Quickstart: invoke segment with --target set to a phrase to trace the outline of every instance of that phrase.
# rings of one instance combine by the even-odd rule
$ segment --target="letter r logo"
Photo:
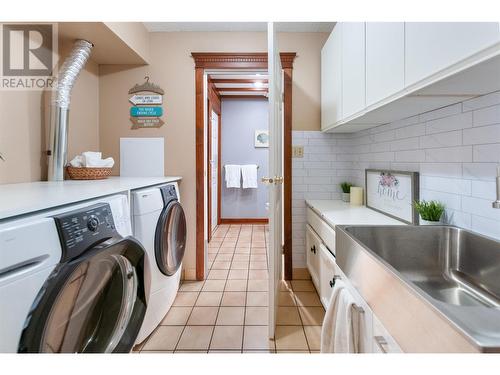
[[[3,76],[52,76],[53,62],[53,25],[49,24],[2,24],[2,54]]]

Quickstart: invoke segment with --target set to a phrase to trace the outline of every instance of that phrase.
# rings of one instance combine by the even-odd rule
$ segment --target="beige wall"
[[[38,181],[46,179],[47,167],[45,152],[48,144],[49,124],[50,93],[39,91],[0,91],[0,112],[2,116],[0,122],[0,152],[6,157],[6,162],[0,161],[0,183],[9,183]],[[97,150],[99,146],[98,113],[99,94],[98,85],[98,65],[90,60],[82,72],[76,83],[72,94],[68,140],[68,156],[71,157],[85,150]],[[64,59],[72,45],[61,45],[59,49],[61,55]]]
[[[119,137],[165,137],[165,175],[182,175],[181,194],[188,221],[188,239],[186,257],[184,262],[188,275],[192,275],[195,267],[195,125],[195,98],[194,65],[189,53],[206,51],[249,52],[265,52],[267,47],[266,33],[152,33],[150,40],[150,65],[141,67],[114,65],[101,65],[99,69],[99,123],[101,151],[107,156],[112,156],[119,161]],[[298,53],[294,66],[293,109],[293,130],[320,130],[320,50],[328,34],[310,33],[285,33],[279,35],[280,50]],[[164,126],[158,129],[130,130],[128,91],[134,84],[142,82],[145,75],[149,75],[152,82],[158,84],[165,90],[164,101]],[[119,174],[119,163],[115,167],[114,174]]]

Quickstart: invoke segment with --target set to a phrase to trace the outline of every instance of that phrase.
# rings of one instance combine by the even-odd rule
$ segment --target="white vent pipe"
[[[67,137],[69,121],[69,111],[71,91],[76,80],[80,72],[85,65],[90,55],[93,44],[84,40],[77,40],[69,56],[64,62],[59,72],[56,91],[53,96],[51,108],[50,127],[50,148],[47,153],[48,155],[48,181],[62,181],[64,178],[64,170],[67,160]]]

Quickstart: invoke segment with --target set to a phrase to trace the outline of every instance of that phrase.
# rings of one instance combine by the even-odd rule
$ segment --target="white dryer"
[[[146,260],[145,264],[147,309],[143,325],[137,339],[137,343],[141,342],[151,334],[154,329],[158,326],[170,308],[177,293],[180,281],[182,265],[186,244],[186,222],[178,191],[178,186],[176,182],[149,188],[138,190],[132,192],[133,223],[133,234],[143,245],[146,250]]]
[[[86,202],[14,219],[0,221],[0,313],[2,320],[0,327],[0,352],[127,352],[131,350],[143,321],[146,308],[144,288],[144,249],[138,241],[131,237],[130,211],[127,196],[119,195]]]

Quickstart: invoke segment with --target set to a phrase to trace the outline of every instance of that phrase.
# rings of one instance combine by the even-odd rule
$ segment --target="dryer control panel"
[[[160,189],[164,203],[165,208],[171,201],[178,200],[176,189],[174,185],[164,185],[166,186],[161,186]]]
[[[64,213],[60,215],[54,216],[63,252],[62,261],[68,260],[80,255],[98,243],[118,235],[116,230],[110,205],[106,203],[100,203],[85,208]]]

